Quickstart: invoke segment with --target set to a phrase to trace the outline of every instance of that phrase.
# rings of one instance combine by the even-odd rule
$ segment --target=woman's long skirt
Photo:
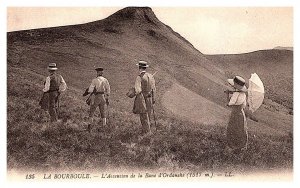
[[[227,142],[229,147],[233,149],[241,149],[247,147],[248,139],[247,127],[247,123],[245,115],[243,108],[242,109],[240,105],[238,106],[231,106],[232,109],[229,121],[227,128]]]

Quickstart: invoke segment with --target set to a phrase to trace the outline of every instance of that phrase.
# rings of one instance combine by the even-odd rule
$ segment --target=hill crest
[[[156,16],[150,7],[127,7],[118,11],[107,18],[105,19],[108,20],[119,20],[117,21],[126,20],[136,20],[147,21],[148,23],[155,24],[161,23]]]

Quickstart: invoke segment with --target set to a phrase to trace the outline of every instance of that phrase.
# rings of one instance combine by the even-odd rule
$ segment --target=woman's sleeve
[[[228,104],[229,106],[232,105],[238,105],[236,104],[239,94],[238,92],[234,92],[231,97]]]
[[[228,104],[229,105],[241,105],[246,103],[246,94],[242,92],[234,92]]]

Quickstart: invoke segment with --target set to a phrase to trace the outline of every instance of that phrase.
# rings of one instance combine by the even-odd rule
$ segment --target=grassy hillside
[[[243,54],[221,55],[211,55],[205,56],[209,59],[217,66],[224,70],[228,74],[237,74],[242,76],[247,79],[249,79],[251,74],[255,72],[260,76],[265,86],[266,93],[266,97],[278,103],[287,107],[292,113],[293,107],[293,51],[287,50],[279,50],[276,49],[272,50],[262,50],[254,52]]]
[[[258,121],[249,128],[249,150],[236,154],[228,152],[225,148],[225,126],[219,126],[229,112],[223,109],[226,102],[223,91],[226,87],[226,69],[215,62],[223,61],[211,60],[196,49],[187,41],[169,27],[159,21],[150,8],[126,8],[103,20],[80,25],[23,31],[8,33],[7,55],[8,84],[7,154],[8,170],[23,170],[27,169],[40,171],[59,170],[114,170],[119,169],[160,170],[216,170],[225,171],[229,170],[239,173],[246,174],[254,171],[288,169],[293,169],[293,140],[292,129],[292,115],[284,114],[285,107],[273,101],[272,105],[264,105]],[[155,76],[158,90],[157,102],[155,107],[158,125],[152,136],[140,138],[139,118],[131,113],[133,101],[124,95],[133,84],[138,71],[135,64],[141,59],[151,62],[149,72],[159,71]],[[90,133],[86,132],[88,108],[81,95],[95,76],[94,66],[101,66],[105,68],[104,75],[110,82],[112,90],[109,123],[110,127],[103,128],[100,125]],[[44,80],[47,73],[46,67],[53,62],[57,63],[60,72],[69,86],[68,90],[62,95],[60,116],[64,121],[57,125],[49,125],[47,113],[41,111],[38,105]],[[192,123],[189,118],[180,116],[175,112],[181,113],[185,108],[173,108],[184,104],[188,105],[192,104],[213,104],[210,112],[205,105],[198,105],[188,110],[195,110],[195,115],[218,120],[207,124],[199,117]],[[274,106],[280,110],[267,109]],[[176,91],[170,93],[166,96],[166,91]],[[217,111],[221,116],[215,116]],[[169,102],[165,100],[168,95]],[[181,101],[183,95],[186,99]],[[166,102],[171,106],[166,106]]]
[[[9,83],[8,91],[9,95],[8,106],[7,132],[8,170],[47,171],[60,170],[68,171],[79,170],[122,170],[126,169],[179,171],[184,170],[196,171],[202,170],[231,171],[240,175],[263,170],[266,171],[292,168],[293,150],[292,137],[286,136],[274,136],[263,134],[256,134],[250,131],[249,150],[235,154],[225,150],[225,127],[201,125],[158,114],[158,127],[152,136],[141,139],[140,134],[141,129],[139,125],[138,118],[129,112],[122,112],[113,101],[109,119],[110,128],[98,126],[98,131],[95,127],[91,133],[85,132],[87,117],[87,108],[77,89],[71,87],[68,92],[63,94],[60,114],[64,121],[57,125],[50,125],[47,121],[47,115],[38,108],[38,100],[42,93],[36,91],[41,90],[42,76],[31,71],[11,67],[7,78]]]

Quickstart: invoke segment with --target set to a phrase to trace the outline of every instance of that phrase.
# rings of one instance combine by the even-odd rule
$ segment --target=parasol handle
[[[228,94],[232,94],[236,91],[229,90],[225,90],[224,93]]]

